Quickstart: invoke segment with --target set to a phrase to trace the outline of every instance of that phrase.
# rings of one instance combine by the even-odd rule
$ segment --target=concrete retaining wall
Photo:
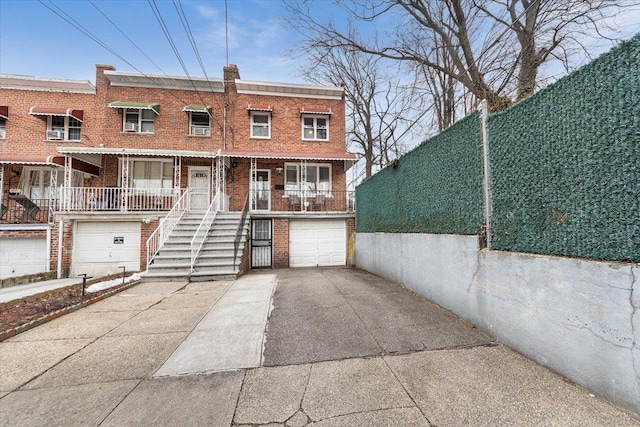
[[[619,404],[640,412],[640,315],[640,296],[633,286],[640,286],[640,266],[633,264],[613,263],[508,252],[480,250],[478,238],[474,236],[415,234],[357,233],[356,238],[356,266],[399,283],[485,329],[507,345],[579,384]]]

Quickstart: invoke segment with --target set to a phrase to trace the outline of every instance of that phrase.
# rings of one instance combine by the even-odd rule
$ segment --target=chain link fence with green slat
[[[422,233],[475,234],[480,233],[482,222],[482,184],[479,115],[474,113],[421,145],[397,161],[394,166],[389,166],[358,186],[356,194],[356,220],[358,232],[399,232]]]
[[[579,70],[503,112],[489,116],[490,164],[491,170],[493,249],[609,260],[640,262],[640,34]],[[357,187],[357,232],[375,232],[480,234],[483,215],[481,173],[480,122],[477,114],[472,114],[404,156],[393,166],[383,170]]]

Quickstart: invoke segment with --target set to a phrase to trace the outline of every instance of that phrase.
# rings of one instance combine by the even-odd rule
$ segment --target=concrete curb
[[[67,314],[107,298],[113,295],[140,283],[142,280],[136,280],[114,287],[109,291],[90,299],[49,313],[44,316],[19,326],[0,332],[0,342],[4,341],[20,333],[24,332]],[[70,285],[74,287],[78,285]]]

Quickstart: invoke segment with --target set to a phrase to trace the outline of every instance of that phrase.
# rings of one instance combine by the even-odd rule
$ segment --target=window
[[[190,122],[190,135],[203,136],[210,136],[210,119],[209,114],[200,112],[189,112]]]
[[[47,121],[47,140],[59,140],[80,141],[81,137],[81,128],[82,122],[81,122],[73,117],[67,116],[48,116]]]
[[[131,160],[129,164],[129,188],[148,189],[172,188],[173,184],[173,162],[170,160],[156,160],[139,159],[135,160]]]
[[[328,132],[328,116],[302,116],[302,127],[303,125],[302,133],[303,131],[302,139],[307,140],[328,140],[329,137]]]
[[[124,109],[123,118],[123,131],[126,132],[149,133],[154,133],[154,128],[155,112],[150,109]]]
[[[43,167],[25,167],[22,172],[20,179],[19,187],[24,195],[33,200],[40,200],[53,198],[57,200],[61,197],[59,193],[51,194],[51,172],[56,173],[57,188],[60,189],[64,184],[64,172],[63,168],[55,168],[55,169]],[[83,187],[83,174],[78,171],[72,170],[72,176],[71,187]]]
[[[285,190],[287,194],[294,194],[301,191],[305,191],[308,196],[312,196],[316,194],[327,194],[331,192],[331,165],[311,164],[307,164],[306,169],[301,164],[285,164]]]
[[[269,113],[257,112],[251,112],[251,138],[259,138],[270,139],[270,122],[271,116]]]
[[[0,139],[5,139],[6,137],[6,119],[2,117],[0,117]]]

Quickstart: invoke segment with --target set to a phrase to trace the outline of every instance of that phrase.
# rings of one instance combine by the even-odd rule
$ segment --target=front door
[[[272,219],[252,219],[251,248],[251,268],[272,268]]]
[[[191,210],[206,210],[210,203],[210,185],[211,181],[210,176],[210,167],[189,167],[189,180],[188,184],[191,192],[190,206]]]
[[[266,169],[262,170],[255,170],[252,185],[252,199],[251,210],[270,210],[270,196],[271,192],[270,183],[270,170]]]

